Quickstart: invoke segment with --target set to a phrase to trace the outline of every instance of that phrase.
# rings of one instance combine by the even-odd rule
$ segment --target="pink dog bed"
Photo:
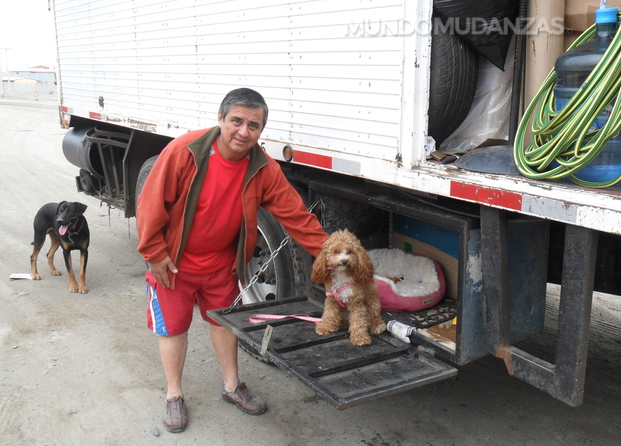
[[[410,312],[419,311],[433,306],[439,302],[444,295],[446,287],[444,274],[439,263],[427,257],[408,253],[400,249],[376,249],[368,252],[375,267],[374,281],[378,289],[382,308],[387,311],[400,312],[406,311]]]

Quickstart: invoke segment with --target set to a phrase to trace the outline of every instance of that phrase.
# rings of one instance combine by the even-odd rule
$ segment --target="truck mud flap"
[[[305,315],[319,318],[322,314],[322,305],[306,297],[296,297],[209,311],[208,315],[257,350],[261,352],[267,325],[271,325],[272,331],[264,355],[276,365],[292,374],[338,409],[345,409],[357,404],[404,391],[455,376],[456,369],[392,337],[388,332],[372,336],[372,344],[368,346],[353,346],[349,341],[346,329],[327,336],[316,335],[314,323],[294,318],[279,319],[264,323],[254,324],[249,321],[250,316],[256,314],[285,315]]]

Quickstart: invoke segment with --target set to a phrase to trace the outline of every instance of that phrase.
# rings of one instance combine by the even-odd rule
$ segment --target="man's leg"
[[[188,341],[187,332],[173,336],[159,336],[159,346],[161,359],[167,382],[167,399],[176,396],[183,396],[181,382],[183,369],[187,351]]]
[[[237,337],[232,333],[223,327],[211,325],[211,337],[222,369],[225,385],[222,395],[223,400],[235,405],[244,412],[251,415],[259,415],[267,411],[267,407],[264,401],[252,393],[247,387],[245,383],[240,383],[238,375],[237,346]]]
[[[187,332],[191,324],[194,306],[196,301],[194,294],[200,283],[200,276],[178,273],[175,290],[159,285],[152,271],[148,271],[145,276],[149,286],[149,304],[147,314],[147,325],[149,329],[160,335],[158,339],[160,356],[167,384],[165,412],[162,421],[167,430],[174,433],[181,432],[186,428],[188,421],[188,414],[182,387],[182,375],[187,353],[188,341]],[[195,284],[198,276],[199,284]]]
[[[237,336],[223,327],[211,324],[211,338],[221,367],[226,390],[233,391],[236,389],[239,383],[238,370],[238,349]]]
[[[181,334],[173,336],[160,336],[159,341],[160,355],[167,382],[167,394],[166,409],[163,418],[163,423],[168,431],[174,433],[181,432],[185,430],[188,420],[187,408],[186,408],[181,385],[182,375],[188,344],[187,331]]]
[[[203,287],[201,295],[205,299],[199,299],[199,306],[204,319],[211,323],[210,328],[211,338],[221,367],[224,383],[222,397],[224,401],[234,404],[241,410],[248,414],[259,415],[266,411],[267,407],[264,401],[250,392],[244,383],[240,383],[238,372],[238,341],[237,336],[225,328],[214,324],[207,316],[206,312],[211,309],[218,308],[224,308],[231,304],[239,291],[237,278],[231,274],[231,267],[226,267],[210,276],[207,286]]]

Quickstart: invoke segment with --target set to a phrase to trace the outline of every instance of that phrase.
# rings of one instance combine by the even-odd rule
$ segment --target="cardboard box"
[[[586,0],[565,0],[565,28],[569,30],[582,32],[595,22],[595,10],[600,8],[600,1]],[[621,8],[621,0],[606,0],[606,8]]]

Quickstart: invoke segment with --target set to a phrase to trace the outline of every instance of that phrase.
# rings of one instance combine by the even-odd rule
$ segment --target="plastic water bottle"
[[[392,320],[387,323],[387,330],[395,337],[405,343],[410,343],[409,336],[416,331],[415,327],[404,324],[395,320]]]
[[[611,42],[618,28],[617,8],[596,9],[596,36],[588,41],[568,51],[559,57],[554,65],[557,76],[554,90],[555,96],[555,106],[557,110],[561,110],[578,90],[601,59]],[[586,166],[574,174],[578,178],[585,181],[598,182],[605,182],[615,180],[621,173],[621,135],[617,134],[609,140],[599,155]],[[590,130],[597,130],[605,124],[612,108],[612,103],[594,121]]]

